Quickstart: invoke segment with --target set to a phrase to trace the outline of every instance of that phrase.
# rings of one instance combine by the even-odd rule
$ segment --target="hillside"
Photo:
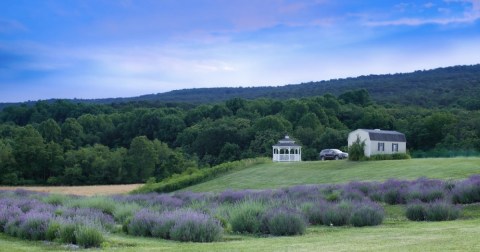
[[[393,103],[407,105],[418,105],[424,107],[432,107],[459,106],[471,109],[480,109],[480,102],[475,98],[480,92],[480,64],[468,66],[456,66],[404,73],[361,76],[352,78],[338,79],[323,81],[314,81],[306,83],[277,86],[226,88],[227,87],[186,89],[127,98],[87,99],[75,99],[70,101],[81,103],[107,104],[128,102],[195,103],[193,104],[218,102],[237,97],[246,99],[267,98],[281,99],[317,96],[327,94],[339,95],[347,91],[359,89],[366,89],[375,101],[382,103]],[[15,103],[0,103],[0,110],[8,106],[15,105]],[[30,101],[25,103],[32,105],[36,101]],[[54,98],[46,102],[55,102]]]
[[[231,173],[203,183],[186,188],[182,191],[206,192],[211,191],[219,192],[229,189],[254,189],[277,188],[306,184],[343,183],[355,180],[360,181],[383,181],[391,178],[398,179],[415,179],[421,177],[444,179],[460,179],[468,177],[475,174],[480,174],[480,158],[432,158],[430,159],[419,159],[363,162],[339,161],[328,161],[324,162],[318,161],[310,162],[288,163],[272,163],[262,164],[243,170]]]
[[[463,106],[471,106],[479,109],[480,103],[471,104],[480,92],[480,64],[471,66],[459,66],[395,74],[362,76],[354,78],[338,79],[272,87],[228,88],[207,88],[179,90],[153,95],[146,95],[131,99],[134,100],[155,100],[175,102],[201,102],[222,101],[237,97],[248,99],[263,98],[274,98],[279,99],[308,97],[328,94],[339,95],[347,91],[358,89],[366,89],[375,101],[382,103],[394,103],[408,105],[417,105],[429,107],[436,106],[444,106],[457,104]]]

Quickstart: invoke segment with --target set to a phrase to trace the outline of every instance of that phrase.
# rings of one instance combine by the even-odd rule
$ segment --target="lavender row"
[[[303,185],[271,190],[229,190],[218,193],[206,193],[178,192],[170,194],[147,194],[117,195],[109,197],[83,197],[36,193],[20,190],[9,192],[0,190],[0,232],[31,240],[53,240],[65,243],[78,244],[85,247],[98,246],[104,241],[103,235],[108,232],[124,232],[131,235],[155,237],[180,241],[208,242],[221,240],[224,232],[250,233],[264,235],[302,235],[308,225],[344,226],[368,226],[381,224],[384,217],[384,210],[381,204],[405,204],[407,219],[418,221],[427,221],[450,220],[457,218],[460,213],[459,204],[480,202],[480,176],[476,175],[462,181],[447,181],[422,178],[411,181],[396,180],[392,179],[382,182],[352,182],[344,184],[310,185]]]

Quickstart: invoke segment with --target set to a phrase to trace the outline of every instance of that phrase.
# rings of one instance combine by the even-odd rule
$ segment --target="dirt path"
[[[130,184],[126,185],[106,185],[84,186],[0,186],[0,190],[11,190],[22,189],[34,191],[43,192],[62,194],[69,194],[86,196],[99,195],[103,195],[122,194],[127,193],[139,187],[144,184]]]

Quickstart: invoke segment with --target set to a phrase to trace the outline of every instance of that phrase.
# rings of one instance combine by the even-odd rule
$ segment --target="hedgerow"
[[[186,171],[181,174],[176,174],[158,183],[148,183],[133,192],[134,193],[139,193],[156,192],[161,193],[170,192],[182,189],[186,187],[194,185],[216,177],[223,174],[231,171],[244,169],[255,165],[265,163],[271,159],[265,158],[255,158],[253,159],[246,159],[238,161],[229,162],[218,165],[210,168],[198,169],[190,169]]]

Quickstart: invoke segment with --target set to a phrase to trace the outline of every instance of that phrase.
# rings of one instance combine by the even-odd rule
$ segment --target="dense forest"
[[[38,102],[31,106],[25,105],[7,107],[0,112],[0,183],[5,184],[107,184],[144,182],[153,176],[158,181],[169,176],[191,169],[200,169],[225,162],[245,158],[271,155],[271,146],[287,133],[303,146],[303,160],[315,160],[320,150],[324,148],[347,148],[347,134],[354,128],[376,128],[397,130],[406,133],[409,152],[418,154],[447,153],[451,151],[480,152],[480,110],[461,107],[454,103],[447,107],[432,107],[391,103],[381,104],[371,97],[366,89],[345,92],[337,96],[330,94],[305,98],[277,99],[265,98],[250,100],[234,98],[221,102],[202,104],[144,102],[132,102],[108,104],[89,104],[58,100],[54,102]]]

